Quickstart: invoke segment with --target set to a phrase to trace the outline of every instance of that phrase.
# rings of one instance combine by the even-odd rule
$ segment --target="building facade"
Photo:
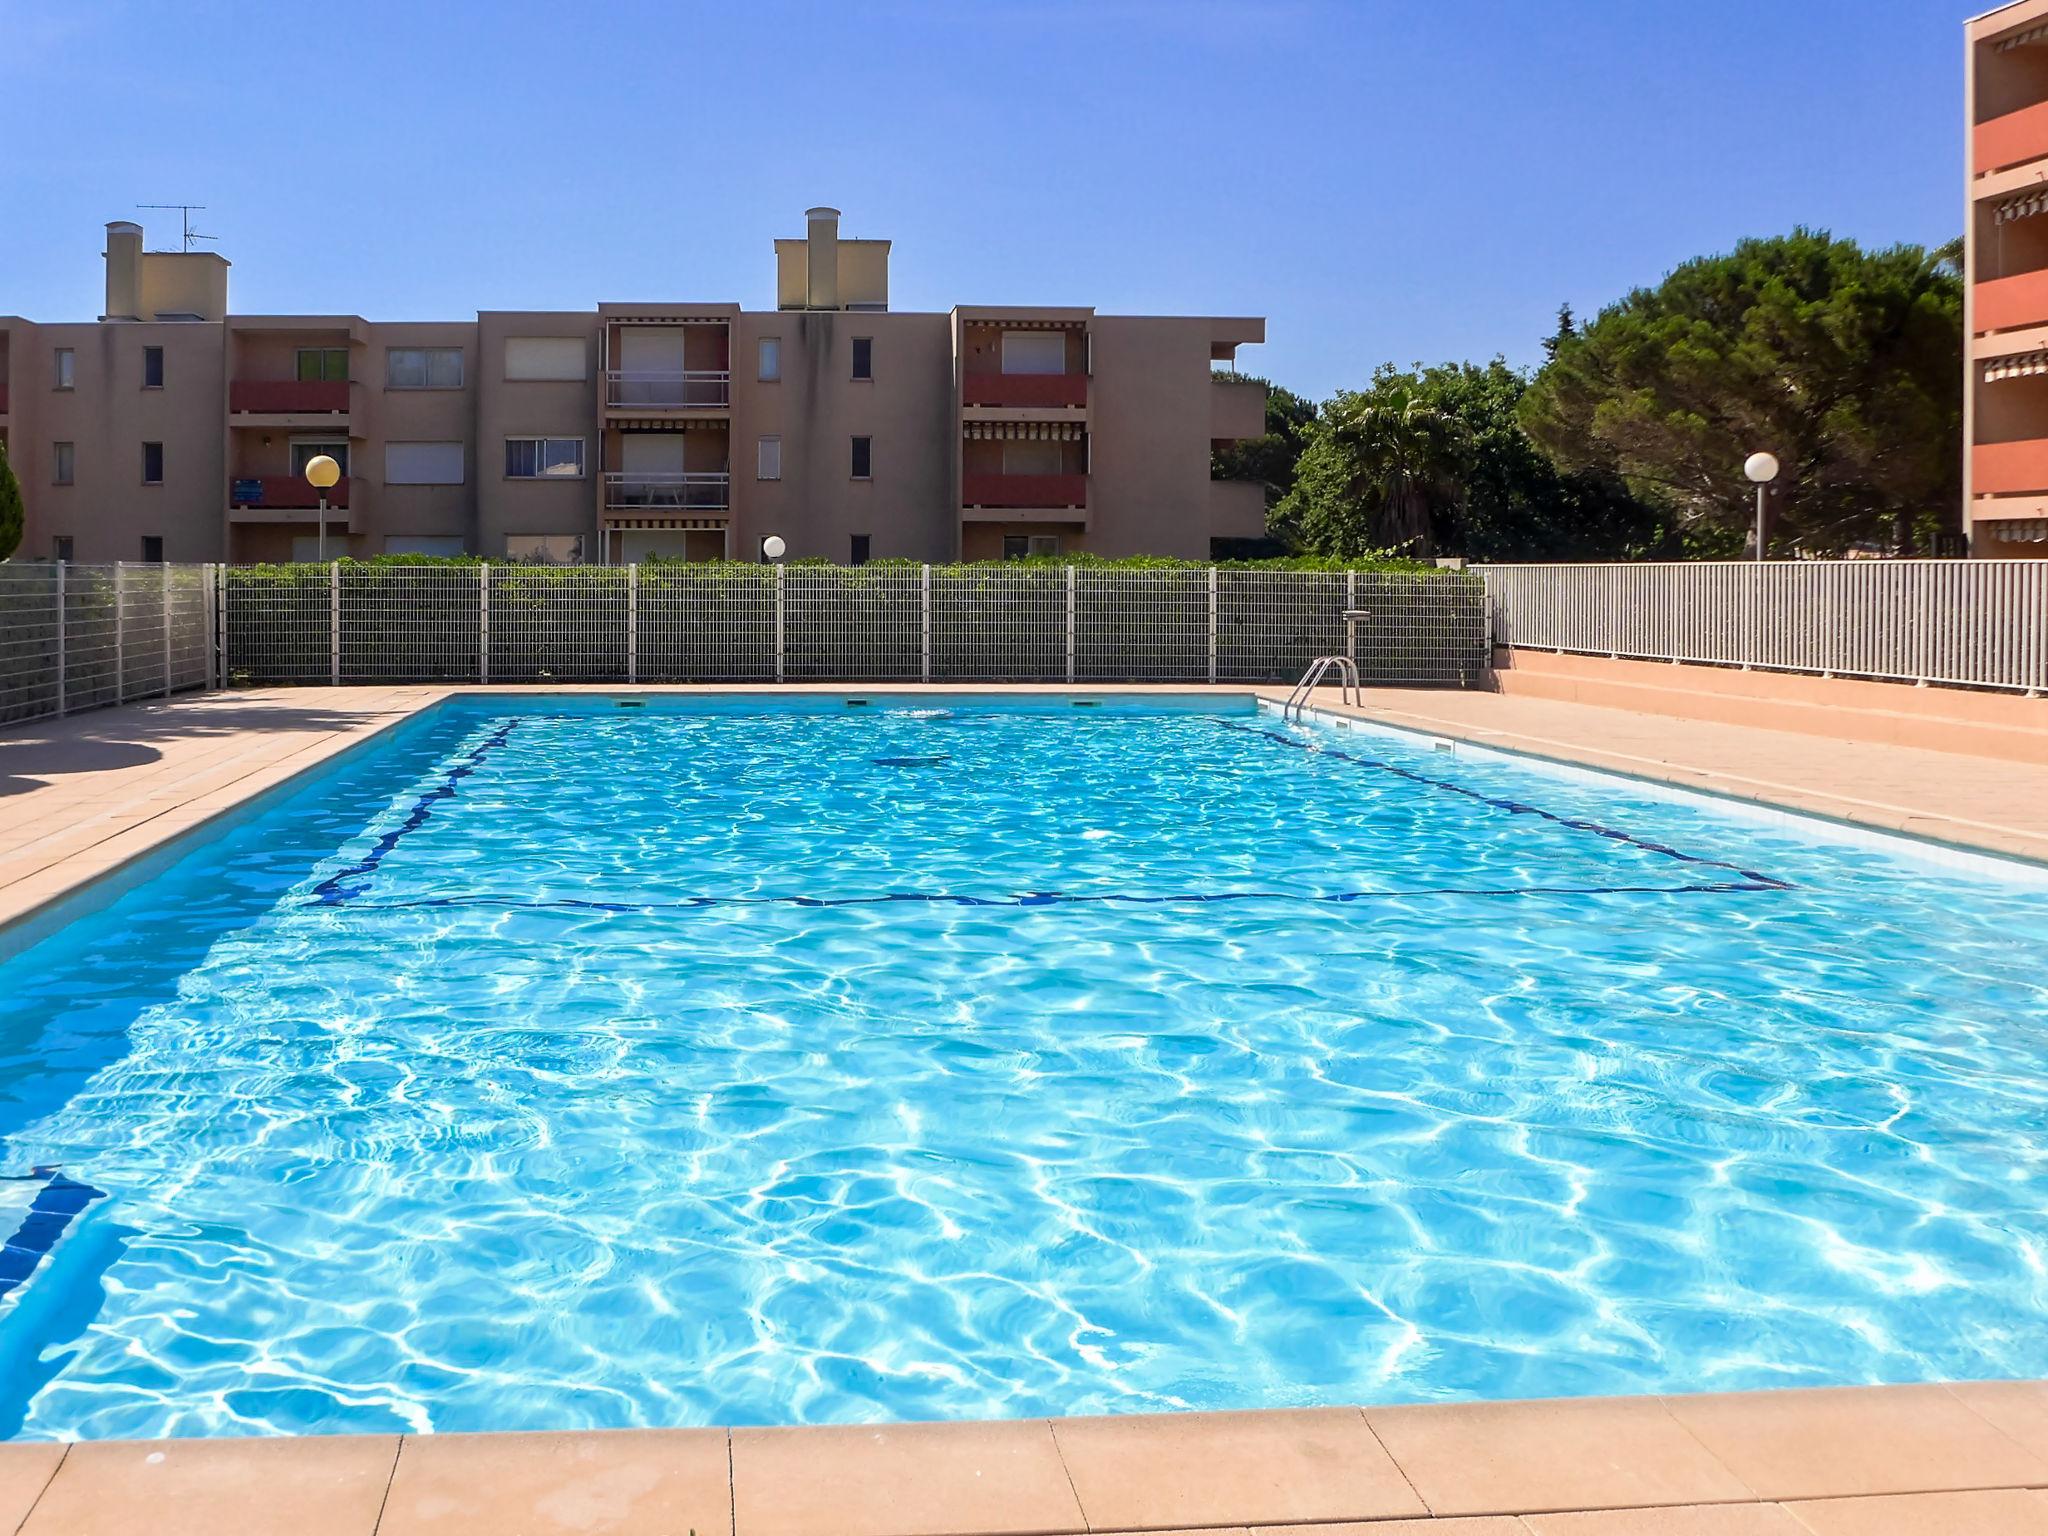
[[[892,312],[888,302],[889,241],[841,238],[836,209],[810,209],[804,238],[775,241],[777,308],[759,312],[724,303],[605,303],[588,312],[484,312],[467,321],[382,323],[344,315],[242,316],[227,307],[228,263],[215,253],[146,252],[138,225],[107,226],[107,313],[94,322],[51,324],[0,318],[0,434],[23,488],[28,524],[19,558],[269,561],[419,552],[552,561],[756,558],[765,538],[779,535],[792,558],[956,560],[1053,553],[1160,554],[1202,559],[1265,530],[1260,487],[1210,479],[1212,448],[1264,432],[1264,387],[1217,377],[1212,366],[1265,337],[1263,319],[1106,316],[1087,308],[973,306],[942,313]],[[344,468],[323,518],[304,466],[323,453]]]
[[[2021,0],[1966,23],[1966,186],[1965,508],[1972,555],[1985,557],[2048,558],[2048,0]]]

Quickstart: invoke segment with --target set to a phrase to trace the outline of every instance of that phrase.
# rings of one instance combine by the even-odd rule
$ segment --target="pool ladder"
[[[1314,659],[1283,705],[1283,722],[1301,717],[1309,706],[1313,691],[1333,669],[1337,672],[1342,691],[1341,701],[1356,707],[1359,702],[1359,674],[1355,663],[1348,655],[1326,655]]]

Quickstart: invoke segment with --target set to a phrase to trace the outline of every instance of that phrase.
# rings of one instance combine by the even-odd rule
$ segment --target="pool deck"
[[[2048,1382],[2008,1382],[1674,1397],[859,1427],[0,1445],[0,1536],[278,1532],[296,1536],[412,1536],[466,1531],[519,1536],[1065,1536],[1177,1532],[1306,1536],[1918,1536],[2048,1534]],[[32,914],[451,693],[552,690],[360,686],[212,694],[0,728],[0,924]],[[1416,730],[2008,855],[2048,860],[2048,767],[1498,694],[1367,690],[1356,714]],[[1198,689],[887,687],[862,692],[1202,692]]]

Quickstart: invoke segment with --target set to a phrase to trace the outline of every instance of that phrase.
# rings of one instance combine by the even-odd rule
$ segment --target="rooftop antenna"
[[[195,241],[215,241],[218,237],[194,230],[191,225],[190,214],[194,211],[205,211],[206,205],[168,204],[135,205],[140,209],[174,210],[181,212],[182,226],[182,248],[185,253],[191,253]]]

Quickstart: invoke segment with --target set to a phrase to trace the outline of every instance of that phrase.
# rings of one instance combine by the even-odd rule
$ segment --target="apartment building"
[[[1965,502],[1971,553],[1977,557],[2048,558],[2048,0],[2020,0],[1966,23],[1967,187],[1966,223]]]
[[[768,536],[782,537],[790,557],[972,559],[1081,551],[1202,558],[1265,532],[1260,488],[1210,479],[1211,448],[1263,432],[1264,390],[1213,373],[1265,334],[1263,319],[1109,316],[1084,307],[964,306],[938,314],[889,309],[890,241],[841,237],[837,210],[814,208],[803,237],[775,240],[776,308],[748,311],[733,303],[601,303],[592,311],[481,312],[466,321],[389,323],[345,315],[246,316],[228,309],[228,262],[215,253],[147,252],[135,223],[107,225],[106,313],[96,322],[51,324],[0,318],[0,434],[23,486],[28,518],[21,558],[263,561],[413,552],[546,561],[755,558]],[[304,465],[323,453],[343,466],[324,518]]]

